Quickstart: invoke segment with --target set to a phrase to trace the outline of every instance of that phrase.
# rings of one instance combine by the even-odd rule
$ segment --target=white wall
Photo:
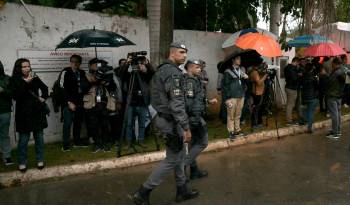
[[[188,58],[199,59],[203,59],[206,63],[206,70],[208,74],[209,78],[208,93],[209,97],[212,97],[216,95],[217,75],[218,74],[217,69],[217,63],[225,58],[225,55],[221,47],[222,43],[230,36],[230,34],[211,32],[196,31],[184,30],[174,30],[174,41],[179,41],[184,43],[188,48]]]
[[[0,10],[0,43],[1,47],[0,52],[0,59],[3,63],[5,67],[6,73],[11,74],[14,63],[18,56],[18,50],[26,49],[33,50],[52,50],[65,37],[74,31],[96,27],[98,29],[113,31],[133,41],[137,45],[115,48],[99,48],[98,51],[112,51],[114,57],[111,63],[114,67],[120,58],[125,57],[128,52],[143,50],[149,51],[149,26],[147,20],[141,19],[117,16],[109,16],[104,14],[65,9],[60,9],[29,5],[28,7],[34,15],[32,19],[21,4],[7,3],[4,8]],[[206,32],[196,31],[174,30],[174,40],[184,42],[189,49],[188,58],[199,58],[206,61],[207,65],[206,69],[210,79],[208,89],[209,96],[214,96],[216,92],[217,69],[216,68],[217,63],[224,58],[224,54],[221,48],[223,41],[227,39],[230,34]],[[45,138],[46,142],[61,140],[61,136],[62,124],[59,120],[60,115],[52,112],[48,120],[50,125],[45,131]],[[44,72],[38,74],[50,88],[57,77],[57,72]],[[11,135],[13,137],[13,128],[10,127]],[[51,102],[47,103],[51,106]],[[14,139],[12,142],[15,145]],[[67,60],[67,67],[69,62]]]
[[[128,52],[143,50],[149,51],[149,36],[148,21],[143,19],[131,18],[122,16],[109,16],[104,14],[65,9],[61,9],[29,5],[28,7],[35,17],[33,18],[26,12],[24,7],[19,4],[8,3],[0,11],[0,43],[1,47],[0,52],[0,59],[4,65],[6,73],[11,74],[14,63],[17,58],[17,50],[21,49],[40,50],[50,50],[55,49],[56,45],[65,37],[74,31],[96,27],[97,29],[113,31],[127,38],[136,44],[136,46],[130,46],[115,48],[99,48],[98,51],[112,51],[114,57],[111,63],[115,66],[120,58],[125,58]],[[49,123],[48,129],[45,129],[45,141],[59,140],[62,125],[59,121],[59,115],[52,112],[48,119]],[[50,88],[57,77],[58,73],[39,73],[39,75]],[[11,128],[11,137],[13,134],[13,128]],[[70,64],[67,60],[67,66]],[[51,106],[51,102],[47,103]]]

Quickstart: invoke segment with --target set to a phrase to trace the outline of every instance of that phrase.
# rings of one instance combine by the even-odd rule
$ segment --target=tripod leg
[[[275,123],[277,134],[277,139],[280,139],[279,133],[278,120],[277,121],[278,115],[278,108],[276,100],[277,95],[276,90],[276,83],[275,83],[273,88],[275,99],[274,98],[275,114]],[[277,77],[276,76],[277,85],[280,89],[280,85]],[[283,99],[283,95],[281,95],[282,97]]]
[[[127,123],[128,116],[126,115],[129,113],[127,113],[130,106],[131,99],[132,95],[132,92],[134,85],[135,74],[133,73],[132,72],[131,77],[129,83],[129,87],[127,95],[127,100],[126,104],[123,118],[122,127],[121,140],[123,141],[125,138],[126,137]],[[121,148],[117,149],[117,156],[121,156],[121,153],[122,143],[118,146]],[[134,148],[134,152],[136,149],[136,153],[137,152],[136,148]]]
[[[158,137],[155,133],[154,138],[157,151],[161,150],[160,149],[160,145],[158,139]],[[149,127],[150,125],[151,127],[152,128],[151,121],[152,123],[152,116],[150,112],[149,107],[147,107],[148,116],[150,121]],[[139,75],[138,74],[137,72],[136,74],[135,74],[140,85],[141,85],[141,80]],[[146,102],[146,100],[142,90],[141,89],[142,95],[144,98],[144,102]],[[153,132],[153,129],[151,129],[152,130]]]

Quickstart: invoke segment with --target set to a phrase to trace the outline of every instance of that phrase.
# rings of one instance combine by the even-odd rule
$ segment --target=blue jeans
[[[341,118],[341,98],[337,98],[327,97],[327,104],[328,110],[330,114],[332,123],[332,133],[335,134],[340,134]]]
[[[131,141],[133,137],[134,132],[134,128],[135,118],[138,117],[138,127],[139,125],[138,134],[139,132],[138,139],[139,141],[143,141],[145,137],[145,126],[146,118],[148,114],[148,107],[146,106],[129,106],[127,112],[127,125],[126,136],[128,141]]]
[[[19,133],[18,150],[18,159],[19,165],[26,165],[27,163],[27,154],[28,144],[30,137],[30,132],[28,133]],[[35,145],[36,161],[39,162],[43,162],[44,158],[44,147],[43,130],[39,130],[41,131],[37,131],[33,132],[34,139],[35,141]]]
[[[313,99],[306,102],[306,108],[304,112],[304,116],[307,121],[308,129],[308,130],[312,130],[312,126],[314,119],[314,113],[316,108],[318,104],[318,99]]]
[[[63,146],[67,147],[70,143],[70,138],[72,123],[73,125],[73,139],[75,144],[79,143],[80,139],[81,123],[82,125],[83,118],[83,114],[84,110],[80,107],[76,107],[76,111],[72,112],[74,111],[69,110],[68,106],[65,106],[63,109]]]
[[[3,154],[3,159],[10,158],[11,156],[11,147],[9,133],[10,121],[11,117],[11,113],[10,112],[8,113],[4,113],[0,114],[0,148]]]

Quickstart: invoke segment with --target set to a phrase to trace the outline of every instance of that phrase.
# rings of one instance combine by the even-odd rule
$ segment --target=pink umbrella
[[[309,47],[304,50],[304,55],[307,56],[315,57],[328,56],[337,56],[342,55],[347,53],[339,46],[333,43],[320,43]]]

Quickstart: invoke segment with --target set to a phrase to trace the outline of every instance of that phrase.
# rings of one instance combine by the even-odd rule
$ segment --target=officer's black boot
[[[191,166],[190,169],[190,178],[191,180],[196,179],[202,178],[208,176],[208,172],[207,171],[198,169],[198,167],[196,164],[195,166]]]
[[[199,193],[199,191],[195,189],[192,189],[186,184],[177,187],[176,202],[179,203],[186,200],[192,199],[198,197]]]
[[[150,205],[149,198],[149,196],[152,190],[150,189],[148,189],[143,186],[141,186],[138,191],[133,194],[132,198],[133,202],[137,205]]]

